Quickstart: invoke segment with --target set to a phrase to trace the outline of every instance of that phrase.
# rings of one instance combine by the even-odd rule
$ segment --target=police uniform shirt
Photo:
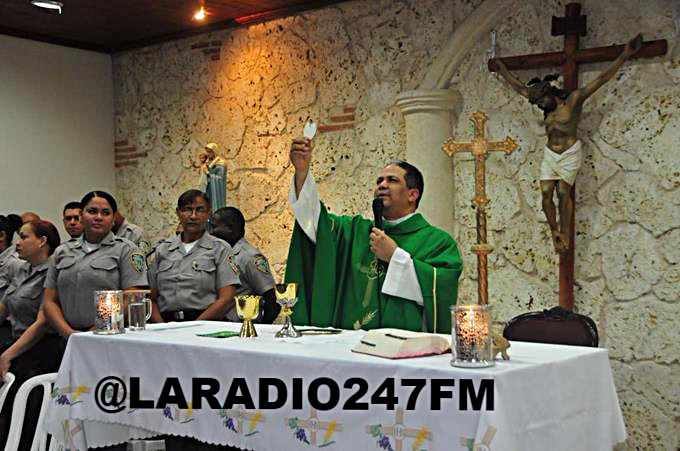
[[[242,238],[233,246],[234,260],[239,271],[239,277],[241,285],[237,290],[236,295],[249,294],[256,294],[261,295],[274,288],[275,282],[270,270],[268,261],[259,250],[250,244],[245,238]],[[227,318],[231,321],[239,321],[235,307],[228,311]]]
[[[115,235],[129,240],[136,244],[145,255],[149,254],[151,251],[151,247],[147,239],[146,241],[144,230],[140,226],[130,223],[126,219],[120,227]]]
[[[82,238],[64,243],[57,248],[49,265],[45,286],[57,290],[60,305],[65,319],[71,327],[78,329],[87,329],[93,325],[95,316],[94,290],[120,290],[125,288],[148,285],[145,257],[136,245],[128,240],[114,235],[110,232],[97,246],[84,246]]]
[[[11,246],[3,252],[0,256],[0,300],[11,284],[16,273],[21,266],[26,262],[20,259],[16,251],[15,246]]]
[[[6,306],[12,325],[12,333],[15,338],[22,334],[35,321],[42,302],[42,297],[44,290],[44,283],[47,275],[48,267],[48,260],[42,264],[34,267],[29,262],[24,262],[17,268],[13,282],[6,291],[0,302]]]
[[[0,267],[2,267],[8,259],[14,255],[16,255],[16,248],[14,245],[10,245],[10,246],[0,253]]]
[[[226,286],[239,284],[236,266],[233,261],[232,250],[228,243],[211,235],[206,231],[190,250],[186,251],[179,235],[171,239],[160,242],[155,253],[155,259],[150,268],[149,273],[150,286],[158,291],[157,303],[161,312],[171,312],[181,310],[204,310],[216,301],[219,289]]]

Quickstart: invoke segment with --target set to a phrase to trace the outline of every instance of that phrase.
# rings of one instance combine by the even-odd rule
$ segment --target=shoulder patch
[[[232,269],[236,275],[240,275],[240,272],[238,267],[235,263],[234,261],[233,254],[230,254],[227,256],[227,260]]]
[[[141,252],[132,252],[129,257],[131,266],[136,272],[142,273],[146,268],[146,260],[144,254]]]
[[[148,255],[151,251],[151,247],[149,243],[146,240],[140,239],[138,243],[138,247],[139,247],[141,252],[145,255]]]
[[[258,270],[263,273],[268,274],[270,273],[270,270],[268,262],[266,258],[262,255],[256,255],[253,260],[253,264],[256,268]]]

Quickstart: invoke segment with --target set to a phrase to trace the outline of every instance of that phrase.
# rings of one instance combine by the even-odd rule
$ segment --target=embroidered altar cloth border
[[[362,337],[363,331],[345,331],[337,335],[304,336],[298,339],[274,339],[274,334],[280,326],[257,325],[259,337],[218,339],[195,334],[239,329],[241,324],[205,321],[149,325],[146,331],[107,336],[82,333],[71,335],[47,412],[46,429],[71,450],[105,446],[160,434],[191,436],[205,442],[258,450],[306,450],[314,448],[349,450],[542,450],[549,444],[551,451],[582,449],[611,450],[614,444],[625,441],[626,435],[606,349],[512,342],[509,361],[498,360],[495,367],[474,370],[450,367],[451,354],[403,360],[388,360],[349,351]],[[114,375],[127,383],[131,377],[139,377],[141,399],[157,401],[166,378],[177,377],[189,402],[193,377],[215,378],[221,383],[217,398],[222,404],[234,378],[245,378],[256,408],[210,408],[204,399],[202,409],[167,407],[163,409],[129,409],[129,401],[119,413],[106,413],[96,405],[96,386],[101,380]],[[477,390],[482,379],[494,380],[494,410],[460,409],[459,391],[462,379],[471,379]],[[340,388],[340,402],[331,410],[311,409],[307,396],[310,382],[322,376],[334,380]],[[284,381],[288,392],[286,405],[276,410],[259,409],[258,379],[268,377]],[[394,378],[398,403],[393,410],[371,401],[371,396],[387,378]],[[365,379],[369,390],[358,401],[368,403],[368,410],[343,410],[343,405],[360,387],[343,387],[350,377]],[[432,379],[455,380],[455,386],[442,388],[453,397],[441,400],[441,410],[431,409]],[[413,387],[400,385],[403,379],[427,380],[413,410],[405,409]],[[302,378],[303,400],[302,410],[292,409],[293,378]],[[323,386],[318,392],[321,403],[329,400],[329,390]],[[275,390],[270,389],[269,399],[275,399]]]

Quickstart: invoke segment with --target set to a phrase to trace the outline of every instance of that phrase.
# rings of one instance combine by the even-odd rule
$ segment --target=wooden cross
[[[335,420],[328,422],[319,421],[317,409],[311,408],[310,411],[310,417],[306,420],[297,420],[297,426],[308,429],[310,432],[310,446],[316,446],[317,437],[317,433],[321,431],[327,431],[332,428],[333,431],[342,431],[342,425],[337,423]],[[288,419],[286,419],[286,424],[288,424]]]
[[[227,415],[236,419],[237,427],[237,431],[240,435],[244,433],[243,422],[246,421],[253,421],[257,417],[260,421],[264,418],[261,413],[250,413],[245,410],[244,405],[239,405],[234,409],[227,409]]]
[[[479,111],[472,114],[471,119],[474,125],[475,131],[474,139],[468,143],[457,142],[451,137],[444,143],[443,150],[451,157],[457,153],[470,152],[475,156],[475,196],[473,200],[473,205],[476,209],[477,235],[477,243],[472,246],[472,251],[477,255],[478,265],[478,303],[485,306],[488,302],[488,286],[487,255],[493,251],[493,247],[487,243],[486,210],[490,200],[486,197],[485,176],[485,163],[490,151],[502,151],[510,155],[517,147],[517,142],[508,136],[502,141],[489,141],[485,136],[485,127],[488,117],[484,112]]]
[[[578,70],[580,64],[602,62],[615,60],[624,49],[624,45],[616,45],[586,49],[579,49],[579,36],[586,36],[586,16],[580,14],[581,8],[580,3],[568,3],[565,8],[565,17],[552,17],[551,35],[556,36],[564,36],[564,48],[562,52],[557,52],[499,58],[509,70],[525,70],[561,66],[563,75],[565,89],[571,91],[578,89]],[[568,250],[560,254],[559,273],[559,303],[562,308],[573,311],[574,301],[573,287],[574,283],[575,207],[572,211]],[[641,49],[633,55],[631,59],[652,57],[664,55],[667,50],[667,40],[655,40],[643,43]],[[488,61],[489,70],[493,72],[498,71],[494,59]],[[571,199],[575,206],[575,185],[572,185]]]
[[[382,435],[395,438],[395,451],[402,451],[403,441],[407,438],[416,438],[420,436],[428,440],[432,440],[432,433],[425,428],[417,429],[409,428],[404,425],[404,407],[398,407],[396,413],[395,424],[391,426],[381,426],[379,430]],[[368,425],[367,430],[368,433],[372,433],[372,428]]]

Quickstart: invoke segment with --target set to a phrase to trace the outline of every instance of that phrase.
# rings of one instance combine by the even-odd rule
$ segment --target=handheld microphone
[[[375,198],[372,203],[372,207],[374,216],[374,226],[379,229],[383,230],[382,222],[383,202],[382,198]]]
[[[372,206],[374,217],[374,227],[383,230],[382,217],[383,207],[384,207],[382,198],[375,198],[372,202]],[[376,258],[377,273],[378,279],[378,284],[376,284],[376,288],[378,303],[378,310],[379,322],[382,323],[380,308],[381,287],[380,280],[380,271],[385,269],[385,263]]]

